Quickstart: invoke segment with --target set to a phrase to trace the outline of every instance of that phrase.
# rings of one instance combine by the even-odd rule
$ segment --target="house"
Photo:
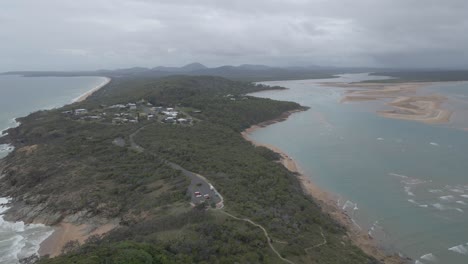
[[[119,108],[119,109],[126,108],[126,106],[122,104],[115,104],[117,105],[113,105],[108,108],[114,109]]]
[[[147,116],[147,120],[151,120],[155,117],[154,116],[153,114],[150,114]]]
[[[176,121],[177,120],[173,117],[166,117],[163,121],[163,122],[168,123],[175,123]]]
[[[137,108],[136,104],[132,103],[128,103],[127,106],[130,110],[136,110]]]
[[[160,107],[152,107],[151,110],[155,112],[162,112],[163,111],[163,107],[159,106]]]
[[[64,111],[61,113],[66,114],[73,114],[73,111]]]
[[[74,111],[75,115],[79,115],[88,113],[87,109],[75,109]]]
[[[174,108],[166,108],[166,111],[174,111]]]
[[[178,114],[178,112],[174,111],[163,111],[162,113],[167,116],[176,117]]]
[[[188,119],[180,118],[176,120],[178,121],[177,122],[181,124],[189,124],[190,122]]]

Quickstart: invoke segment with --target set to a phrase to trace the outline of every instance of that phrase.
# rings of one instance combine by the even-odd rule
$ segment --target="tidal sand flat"
[[[294,101],[311,109],[293,114],[287,120],[251,131],[249,138],[261,144],[272,145],[286,153],[288,157],[297,162],[307,179],[319,188],[333,193],[337,207],[349,217],[355,228],[385,250],[411,258],[412,262],[427,263],[467,263],[468,237],[468,181],[466,177],[468,150],[468,133],[459,128],[466,128],[468,123],[459,113],[465,113],[466,105],[459,100],[457,105],[441,103],[442,107],[454,112],[449,123],[437,124],[384,117],[375,113],[383,108],[382,102],[392,102],[395,98],[361,101],[350,104],[339,103],[348,90],[338,86],[322,86],[323,82],[339,82],[348,83],[368,79],[365,75],[342,75],[338,80],[306,80],[267,82],[266,84],[283,86],[290,89],[281,91],[268,91],[252,94],[261,97]],[[436,92],[450,100],[456,97],[462,101],[468,93],[465,83],[432,83],[407,92],[406,96],[428,96]],[[354,90],[361,89],[355,85]]]
[[[15,118],[23,116],[38,110],[59,107],[77,100],[85,98],[108,83],[109,79],[102,77],[24,77],[18,76],[4,75],[0,77],[0,131],[16,125]],[[40,247],[53,243],[46,239],[53,233],[57,238],[57,234],[63,233],[60,228],[55,234],[52,228],[39,224],[26,224],[22,222],[10,222],[3,219],[1,214],[8,209],[8,198],[0,198],[0,258],[0,263],[19,263],[19,260],[34,254],[38,253]],[[8,145],[0,145],[0,159],[6,156],[13,148]],[[53,250],[47,251],[47,245],[45,249],[41,249],[43,253],[54,254]],[[61,244],[57,242],[54,247],[59,249],[66,241]],[[75,238],[82,237],[80,232]],[[33,149],[26,149],[23,151],[33,151]],[[45,244],[41,245],[45,239]]]
[[[387,84],[377,83],[324,83],[324,85],[338,87],[347,88],[341,101],[342,103],[349,102],[372,101],[379,100],[385,103],[386,107],[390,105],[391,109],[385,110],[378,110],[377,113],[383,117],[416,121],[432,124],[445,123],[449,123],[452,111],[443,107],[443,103],[447,102],[448,98],[438,93],[433,93],[426,95],[421,95],[418,91],[427,86],[434,85],[434,83],[425,83],[419,82],[417,83],[391,83]]]

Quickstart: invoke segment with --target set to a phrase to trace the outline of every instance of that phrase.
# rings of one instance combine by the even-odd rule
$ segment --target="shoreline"
[[[102,76],[104,77],[101,77],[106,79],[100,84],[88,91],[84,93],[76,98],[72,100],[72,104],[73,103],[81,102],[85,100],[94,93],[105,86],[110,83],[111,79],[111,78]]]
[[[48,255],[54,257],[60,254],[63,247],[68,241],[76,240],[82,243],[89,237],[93,235],[101,235],[108,232],[119,225],[111,222],[98,225],[92,224],[83,224],[77,225],[63,221],[55,225],[44,225],[54,229],[51,233],[38,244],[38,249],[36,253],[40,256]],[[105,86],[110,83],[111,79],[112,78],[100,76],[104,78],[103,82],[77,97],[70,102],[64,102],[62,106],[74,103],[81,102],[85,100],[94,93]],[[6,137],[9,129],[19,126],[21,123],[17,121],[17,118],[13,118],[14,124],[1,130],[0,133],[0,138]],[[9,148],[5,150],[6,154],[5,156],[15,148],[10,144],[4,144],[12,147],[13,149]],[[33,224],[43,224],[39,222],[33,222]],[[4,158],[0,156],[0,161]],[[1,150],[0,153],[4,153]],[[40,111],[41,109],[35,110]]]
[[[303,108],[283,113],[280,117],[254,125],[241,132],[242,137],[253,145],[265,147],[280,155],[280,162],[284,167],[295,175],[300,184],[304,194],[310,197],[320,205],[324,213],[328,214],[336,221],[346,228],[347,234],[353,242],[353,243],[367,254],[386,264],[400,264],[405,263],[404,259],[396,254],[391,255],[383,249],[379,247],[373,239],[365,232],[356,228],[354,222],[348,214],[339,208],[338,203],[339,196],[327,191],[313,183],[309,176],[304,172],[296,161],[290,157],[287,153],[275,146],[254,141],[250,136],[254,131],[272,124],[284,121],[291,115],[305,110]]]
[[[53,226],[54,230],[50,235],[40,243],[38,253],[40,257],[44,256],[55,257],[61,254],[63,248],[68,242],[73,241],[77,241],[82,244],[90,237],[94,235],[100,236],[112,230],[118,226],[117,224],[110,222],[102,225],[82,224],[78,225],[64,221]]]

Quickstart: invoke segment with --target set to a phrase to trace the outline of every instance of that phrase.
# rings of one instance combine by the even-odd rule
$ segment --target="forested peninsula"
[[[250,126],[280,117],[285,112],[306,109],[297,103],[277,101],[253,97],[245,94],[268,89],[284,89],[206,76],[172,76],[160,78],[113,78],[110,83],[83,101],[52,110],[35,112],[18,120],[22,125],[8,130],[8,134],[0,140],[15,146],[15,150],[0,162],[1,177],[0,192],[12,198],[11,208],[6,214],[5,219],[59,226],[67,225],[88,227],[88,235],[66,243],[57,257],[44,255],[38,263],[274,263],[379,263],[352,243],[345,229],[322,210],[317,202],[303,192],[296,175],[278,163],[279,155],[264,147],[256,147],[242,137],[241,132]],[[207,196],[202,201],[193,192],[204,180],[216,188],[216,198]],[[105,232],[94,232],[108,226]]]

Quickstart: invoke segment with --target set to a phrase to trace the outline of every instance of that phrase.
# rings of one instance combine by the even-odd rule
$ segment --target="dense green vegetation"
[[[225,211],[242,218],[249,218],[267,229],[281,255],[297,263],[378,263],[352,244],[343,228],[322,212],[319,206],[309,197],[303,194],[296,176],[277,163],[278,155],[263,147],[255,147],[241,137],[239,132],[251,125],[278,117],[284,112],[301,108],[298,104],[244,96],[245,93],[262,90],[267,87],[231,81],[216,77],[191,77],[177,76],[160,79],[117,79],[84,102],[55,110],[35,113],[21,120],[22,125],[9,131],[8,139],[17,146],[17,150],[2,161],[5,175],[0,187],[19,202],[32,205],[45,205],[49,213],[59,212],[63,215],[84,211],[89,215],[107,219],[119,219],[121,227],[102,238],[91,237],[84,245],[69,243],[60,257],[52,259],[42,259],[40,263],[283,263],[269,247],[261,230],[253,225],[230,218],[218,210],[206,210],[202,205],[191,209],[185,194],[188,183],[181,173],[166,166],[160,158],[168,160],[208,178],[225,197]],[[191,113],[197,120],[193,126],[181,126],[157,123],[114,125],[68,119],[60,112],[74,108],[97,108],[112,104],[136,101],[144,98],[155,105],[178,106],[198,110]],[[111,143],[117,136],[126,139],[142,126],[146,126],[134,138],[147,151],[139,153],[125,147],[118,147]],[[322,229],[328,243],[319,247],[312,247],[323,242]]]

